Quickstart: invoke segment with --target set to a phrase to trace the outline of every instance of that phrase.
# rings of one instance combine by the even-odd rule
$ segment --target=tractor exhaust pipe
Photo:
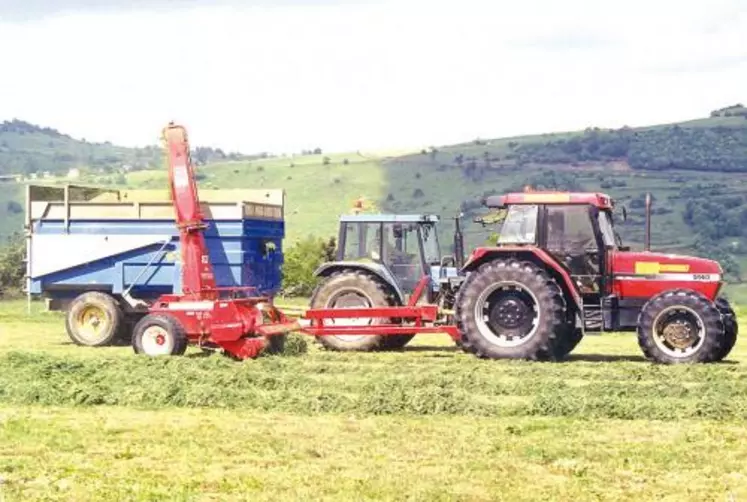
[[[455,219],[454,247],[455,260],[457,269],[461,269],[463,266],[465,261],[464,250],[464,243],[463,234],[461,230],[460,221],[462,216],[460,213]]]
[[[652,202],[650,193],[646,193],[645,202],[645,232],[644,251],[650,251],[651,243],[651,204]]]

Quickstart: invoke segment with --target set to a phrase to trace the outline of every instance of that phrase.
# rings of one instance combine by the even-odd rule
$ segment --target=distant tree
[[[313,150],[313,154],[317,155],[321,155],[322,153],[322,149],[318,147]]]
[[[14,233],[7,241],[4,245],[0,245],[0,298],[6,298],[18,295],[22,292],[25,273],[25,250],[24,239],[20,233]]]
[[[326,240],[310,236],[299,241],[285,251],[283,268],[283,294],[287,296],[309,296],[318,282],[318,278],[314,276],[314,272],[321,264],[335,259],[336,241],[333,236]]]

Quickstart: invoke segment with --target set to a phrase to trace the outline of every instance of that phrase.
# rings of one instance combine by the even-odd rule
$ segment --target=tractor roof
[[[613,205],[613,201],[608,195],[601,193],[578,192],[534,191],[529,192],[524,192],[512,193],[501,195],[488,196],[483,200],[484,205],[490,208],[501,208],[509,205],[532,204],[592,205],[602,209],[612,209]]]
[[[376,223],[408,223],[431,222],[439,222],[439,217],[435,215],[412,215],[408,214],[404,215],[400,214],[367,214],[348,214],[340,216],[340,222]]]

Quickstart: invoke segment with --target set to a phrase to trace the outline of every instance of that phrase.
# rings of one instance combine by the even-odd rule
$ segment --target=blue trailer
[[[27,187],[26,208],[27,262],[27,294],[44,297],[50,310],[65,310],[67,333],[76,344],[94,346],[108,345],[120,338],[129,338],[132,326],[147,312],[147,306],[161,294],[182,294],[179,239],[174,220],[174,210],[166,190],[121,191],[68,185],[64,187],[31,186]],[[259,294],[274,297],[281,285],[282,249],[285,193],[281,190],[201,190],[201,202],[208,226],[205,236],[218,287],[254,286]]]

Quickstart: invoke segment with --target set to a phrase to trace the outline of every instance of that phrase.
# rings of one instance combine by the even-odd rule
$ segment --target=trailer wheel
[[[114,298],[106,293],[98,292],[87,292],[78,296],[71,302],[67,312],[65,325],[67,333],[71,340],[78,345],[97,347],[111,345],[116,339],[120,337],[125,325],[123,312]]]
[[[357,308],[389,306],[393,303],[383,284],[371,275],[352,270],[335,273],[328,277],[316,288],[310,303],[310,308]],[[316,337],[319,343],[328,350],[343,351],[369,351],[386,348],[390,349],[396,346],[397,342],[389,342],[386,346],[383,339],[395,337],[378,335],[327,335]],[[340,325],[362,324],[369,325],[386,323],[387,319],[367,318],[356,318],[346,319],[336,319]],[[415,335],[404,335],[399,339],[400,348]],[[335,321],[326,321],[330,324]]]
[[[562,291],[553,278],[531,262],[520,262],[516,260],[495,260],[483,265],[469,275],[459,292],[456,304],[456,318],[461,337],[462,349],[479,357],[493,359],[514,359],[551,360],[556,358],[555,351],[556,338],[565,322],[566,303]]]
[[[638,322],[638,343],[645,357],[656,362],[665,364],[684,363],[702,363],[714,361],[723,351],[726,343],[725,326],[720,312],[714,303],[698,293],[688,290],[670,290],[651,298],[642,308]]]
[[[181,355],[185,353],[188,343],[187,337],[179,321],[172,316],[160,314],[149,314],[142,318],[135,327],[132,338],[132,346],[135,353],[151,356],[172,355]]]
[[[738,324],[736,316],[728,301],[722,297],[718,297],[715,302],[716,306],[721,313],[724,326],[724,332],[725,336],[720,348],[714,356],[713,362],[722,361],[732,350],[736,342],[738,334]]]
[[[568,356],[577,346],[583,338],[583,330],[570,324],[568,324],[562,328],[558,334],[554,346],[554,355],[556,359],[562,359]]]

